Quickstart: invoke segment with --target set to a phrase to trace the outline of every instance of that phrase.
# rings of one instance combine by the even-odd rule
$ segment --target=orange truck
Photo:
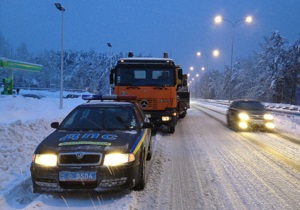
[[[130,51],[127,58],[123,58],[119,59],[115,67],[111,69],[110,76],[110,84],[112,85],[113,93],[119,95],[132,95],[137,96],[136,104],[137,103],[141,105],[142,109],[153,124],[158,128],[163,125],[167,127],[169,133],[175,133],[175,127],[179,118],[185,117],[190,106],[189,99],[190,101],[190,96],[187,85],[187,76],[182,72],[182,68],[174,63],[174,61],[168,57],[167,53],[164,53],[164,58],[138,57],[134,57]]]

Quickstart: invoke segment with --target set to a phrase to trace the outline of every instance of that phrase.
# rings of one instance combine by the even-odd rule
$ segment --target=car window
[[[136,120],[130,107],[121,107],[82,107],[77,109],[69,114],[61,124],[59,129],[74,130],[123,130],[134,129],[136,126]]]
[[[134,129],[136,126],[136,120],[131,107],[127,107],[119,108],[114,107],[106,110],[105,114],[106,119],[104,125],[105,129],[112,130],[121,130]]]
[[[260,110],[264,109],[264,106],[259,102],[252,102],[246,101],[244,102],[240,102],[236,105],[238,108],[245,109],[251,109]]]

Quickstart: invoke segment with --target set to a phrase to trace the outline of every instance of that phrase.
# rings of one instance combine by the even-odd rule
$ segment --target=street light
[[[60,104],[59,109],[63,109],[63,57],[64,53],[63,49],[64,37],[64,16],[63,16],[65,9],[60,3],[55,3],[56,8],[60,11],[62,12],[62,28],[61,45],[61,76],[60,93]]]
[[[208,70],[208,60],[209,56],[206,54],[202,53],[199,51],[195,54],[199,57],[203,55],[206,57],[206,68]],[[212,51],[212,56],[214,57],[218,57],[220,53],[219,54],[219,50],[215,49],[216,50]],[[203,71],[205,68],[203,67],[202,68]]]
[[[215,49],[212,54],[213,54],[214,57],[218,57],[220,54],[219,50]]]
[[[230,68],[229,85],[229,100],[230,102],[232,97],[231,90],[231,85],[232,69],[233,57],[234,41],[234,32],[235,27],[238,22],[245,21],[247,23],[251,23],[253,20],[252,16],[247,16],[246,18],[238,20],[234,22],[230,21],[232,20],[225,19],[220,16],[216,16],[214,20],[216,21],[214,22],[218,24],[222,22],[222,21],[226,21],[230,23],[232,27],[232,39],[231,56],[231,64]]]

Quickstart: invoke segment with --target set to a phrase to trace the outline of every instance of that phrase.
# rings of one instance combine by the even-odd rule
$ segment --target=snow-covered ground
[[[192,135],[184,134],[185,130],[176,130],[174,136],[158,133],[155,137],[155,142],[156,156],[151,164],[148,184],[144,192],[128,192],[120,194],[82,195],[72,195],[71,201],[67,200],[63,194],[58,200],[57,194],[47,194],[37,195],[31,193],[30,173],[29,169],[31,161],[31,157],[35,148],[41,140],[53,131],[49,124],[53,121],[59,121],[76,106],[84,102],[81,98],[69,99],[64,99],[63,109],[59,109],[59,92],[33,91],[21,90],[20,94],[24,94],[28,92],[46,96],[40,99],[30,98],[26,98],[20,95],[14,96],[0,96],[0,158],[1,162],[0,167],[0,209],[62,209],[66,208],[71,209],[138,209],[146,206],[153,209],[169,209],[170,206],[182,205],[179,209],[184,205],[178,201],[168,201],[167,198],[176,192],[170,192],[165,195],[156,193],[163,192],[158,188],[164,188],[163,184],[168,185],[171,178],[163,174],[167,172],[173,173],[175,169],[164,168],[172,161],[170,156],[177,151],[168,151],[164,153],[167,142],[179,134],[191,140],[196,139]],[[290,136],[294,139],[300,139],[300,116],[288,117],[284,114],[276,115],[277,131]],[[226,106],[222,105],[215,106],[213,103],[204,103],[196,100],[192,103],[215,109],[220,112],[226,113]],[[174,181],[190,179],[191,175],[181,172],[175,176]],[[207,205],[203,209],[217,209],[224,205],[228,207],[226,203],[219,206],[213,203],[207,204],[208,201],[203,201]],[[158,196],[162,196],[159,205],[152,200]],[[251,204],[245,204],[247,209],[251,209]],[[198,193],[194,191],[190,191],[191,196]],[[297,147],[294,152],[300,152]],[[180,195],[181,189],[176,189]],[[258,204],[253,208],[258,210]],[[180,177],[181,173],[185,176],[189,177]],[[261,204],[262,209],[266,208]],[[165,189],[171,189],[170,186]],[[193,122],[190,121],[191,127]]]

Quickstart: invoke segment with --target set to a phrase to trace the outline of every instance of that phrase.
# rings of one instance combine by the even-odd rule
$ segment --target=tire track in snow
[[[271,209],[281,207],[280,209],[299,209],[298,199],[296,198],[300,195],[299,188],[300,179],[298,173],[292,170],[291,167],[299,172],[297,163],[289,159],[289,158],[273,149],[271,147],[252,137],[254,134],[248,132],[241,132],[237,133],[227,129],[233,137],[232,139],[239,139],[240,136],[244,145],[247,145],[250,151],[254,152],[257,160],[249,163],[249,157],[254,158],[250,155],[240,154],[240,157],[235,157],[237,152],[232,152],[231,157],[238,163],[243,160],[245,164],[244,168],[257,180],[252,183],[261,183],[258,187],[247,180],[251,180],[247,174],[241,173],[245,178],[244,182],[239,181],[236,185],[246,183],[248,183],[247,186],[252,186],[253,191],[260,191],[259,188],[263,187],[267,193],[271,195],[266,200],[272,200],[273,197],[276,197],[278,201],[276,204],[269,204]],[[266,206],[262,198],[265,196],[265,193],[259,193],[260,196],[252,195],[250,190],[244,198],[251,196],[260,203],[255,209],[261,209],[261,206]],[[231,149],[229,146],[227,150],[222,150],[224,154],[219,156],[225,157],[219,161],[225,161],[224,164],[230,163],[230,156],[227,152]],[[264,167],[268,167],[274,173],[268,173],[264,171]],[[260,169],[256,164],[261,161]],[[236,183],[234,178],[229,183]],[[235,164],[231,163],[232,168],[234,168]],[[244,133],[248,134],[246,138],[244,135]],[[231,174],[230,170],[226,173]],[[212,119],[216,118],[215,115]],[[199,111],[203,111],[200,108]],[[266,133],[261,133],[262,135]]]
[[[243,132],[237,132],[237,134],[242,135],[248,140],[257,146],[263,149],[267,152],[283,162],[293,168],[300,172],[300,164],[297,162],[296,162],[290,158],[286,155],[282,153],[277,151],[276,149],[272,149],[269,145],[262,143],[262,142],[248,136],[243,135]],[[195,107],[195,108],[216,120],[217,121],[224,125],[226,125],[224,121],[221,120],[214,115],[210,114],[202,109]],[[284,139],[294,143],[298,142],[297,143],[300,141],[294,140],[292,142],[291,137],[288,138],[284,138]],[[212,109],[208,109],[205,107],[200,106],[203,108],[214,112],[217,112]],[[278,135],[275,131],[274,134],[277,134],[278,136],[285,137],[285,135]],[[218,112],[216,113],[223,114],[219,112]]]

